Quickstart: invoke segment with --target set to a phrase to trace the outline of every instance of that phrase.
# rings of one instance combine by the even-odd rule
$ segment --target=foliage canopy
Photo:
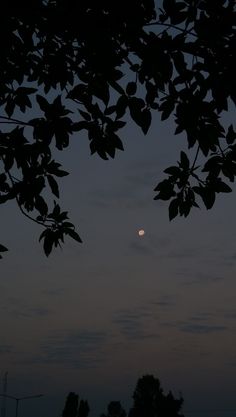
[[[111,401],[108,405],[107,410],[107,414],[101,414],[100,417],[178,417],[185,417],[181,414],[181,410],[184,401],[182,397],[176,399],[170,390],[167,395],[163,391],[159,379],[151,375],[145,375],[138,379],[133,396],[133,405],[127,414],[119,401]],[[73,392],[70,392],[67,397],[62,415],[62,417],[88,417],[90,409],[87,401],[80,400],[78,395]]]
[[[169,208],[170,220],[178,215],[187,217],[193,207],[198,207],[201,200],[208,210],[214,205],[216,193],[229,193],[231,189],[227,182],[233,182],[236,175],[236,134],[233,124],[225,125],[222,114],[236,104],[236,62],[235,58],[236,32],[235,0],[216,0],[212,2],[205,0],[121,0],[117,1],[103,0],[7,0],[4,4],[0,29],[0,124],[0,204],[14,199],[22,213],[44,228],[41,237],[47,257],[54,246],[59,246],[67,235],[81,243],[81,239],[68,219],[68,213],[60,209],[58,179],[68,174],[52,156],[55,148],[61,151],[69,146],[71,135],[79,135],[81,130],[86,130],[92,155],[96,153],[103,159],[114,158],[116,152],[124,149],[119,133],[125,124],[124,117],[128,114],[146,135],[156,112],[160,112],[162,121],[174,116],[176,128],[175,134],[185,133],[189,148],[195,149],[195,156],[192,161],[186,153],[182,151],[178,163],[165,169],[166,178],[157,184],[155,199],[170,201]],[[47,189],[55,199],[54,206],[50,208]],[[8,249],[0,244],[0,253]]]
[[[135,390],[133,396],[134,403],[129,413],[129,417],[185,417],[180,413],[184,401],[182,397],[176,400],[170,390],[168,394],[164,394],[164,393],[159,380],[152,375],[145,375],[138,379]]]

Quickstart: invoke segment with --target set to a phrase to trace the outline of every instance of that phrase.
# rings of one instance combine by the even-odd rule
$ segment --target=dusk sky
[[[203,410],[236,410],[236,387],[235,383],[236,365],[236,294],[235,270],[236,264],[236,220],[235,216],[236,194],[220,195],[212,210],[195,210],[187,219],[179,218],[170,223],[168,219],[168,204],[153,200],[155,186],[163,176],[162,170],[176,161],[180,149],[186,146],[184,137],[173,135],[173,125],[161,122],[157,117],[146,137],[130,121],[123,131],[125,151],[117,154],[115,160],[105,161],[90,155],[88,141],[85,135],[73,135],[70,149],[56,155],[71,175],[61,180],[61,206],[69,211],[71,220],[76,224],[83,241],[82,246],[68,239],[62,251],[56,249],[47,260],[38,241],[41,230],[20,215],[13,202],[1,207],[1,243],[10,248],[1,262],[0,287],[1,306],[0,363],[1,379],[8,370],[8,394],[18,397],[43,393],[45,397],[20,402],[19,417],[60,417],[66,396],[72,390],[88,401],[91,409],[90,416],[95,417],[106,411],[107,404],[112,400],[120,400],[125,409],[129,409],[134,388],[138,378],[148,373],[158,377],[165,391],[172,390],[177,397],[182,391],[185,416],[233,417],[236,411],[203,412]],[[7,417],[14,416],[14,401],[7,400]],[[138,229],[145,229],[145,235],[139,238]]]

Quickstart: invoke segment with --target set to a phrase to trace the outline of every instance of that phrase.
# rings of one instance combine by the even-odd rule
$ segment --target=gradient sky
[[[56,155],[71,175],[62,179],[61,187],[62,207],[70,210],[70,217],[77,226],[84,243],[80,245],[69,239],[62,251],[56,250],[47,260],[38,241],[40,229],[19,214],[13,203],[1,208],[1,243],[9,247],[10,251],[1,262],[0,285],[1,308],[0,321],[0,367],[1,377],[8,370],[8,395],[20,396],[44,393],[44,398],[26,401],[20,404],[19,417],[59,417],[68,391],[73,391],[89,401],[92,417],[99,416],[111,400],[120,400],[126,409],[131,405],[131,397],[138,378],[148,372],[159,378],[165,391],[171,390],[177,395],[181,391],[185,401],[184,406],[185,416],[235,417],[235,412],[194,413],[189,411],[211,409],[236,409],[235,373],[236,369],[236,302],[235,290],[236,242],[235,194],[219,196],[214,208],[208,212],[204,209],[195,211],[186,219],[179,218],[170,223],[168,219],[168,204],[153,200],[153,189],[162,177],[162,170],[176,161],[180,148],[185,149],[185,140],[180,136],[174,136],[171,123],[160,123],[157,118],[146,138],[131,122],[123,131],[125,152],[119,152],[114,161],[104,161],[95,156],[89,156],[88,140],[82,134],[73,136],[70,149]],[[7,417],[13,417],[14,401],[7,400]],[[137,234],[141,227],[147,232],[141,239]]]

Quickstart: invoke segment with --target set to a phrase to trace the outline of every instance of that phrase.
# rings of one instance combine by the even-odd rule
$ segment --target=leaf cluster
[[[45,228],[40,238],[44,243],[44,251],[48,256],[54,246],[60,246],[66,234],[78,241],[82,241],[56,200],[49,209],[48,195],[59,200],[59,179],[67,174],[53,156],[54,148],[62,151],[69,146],[71,135],[78,138],[82,129],[87,133],[91,155],[95,154],[105,160],[115,157],[116,152],[124,150],[120,132],[129,117],[147,135],[156,111],[164,122],[173,116],[175,123],[175,134],[185,133],[188,147],[196,151],[192,161],[182,150],[179,162],[164,171],[169,176],[157,185],[155,199],[170,201],[169,212],[170,220],[178,215],[187,217],[193,207],[199,207],[199,199],[208,210],[214,205],[216,194],[232,191],[226,181],[233,182],[236,174],[235,143],[236,135],[234,126],[223,123],[223,114],[236,104],[235,57],[235,0],[198,1],[182,0],[136,0],[113,2],[106,0],[47,0],[23,1],[10,0],[2,12],[2,23],[0,29],[0,105],[1,111],[0,122],[3,127],[0,131],[0,205],[11,199],[15,200],[21,212]],[[0,251],[6,250],[2,245]]]

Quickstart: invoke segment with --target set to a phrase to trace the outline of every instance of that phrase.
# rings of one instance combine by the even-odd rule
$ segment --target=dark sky
[[[178,219],[170,223],[166,203],[154,201],[153,189],[162,177],[162,170],[176,161],[178,150],[185,146],[184,138],[174,135],[171,123],[160,123],[157,118],[146,138],[131,123],[123,132],[125,152],[120,152],[114,161],[104,161],[95,156],[89,156],[88,142],[85,136],[74,135],[71,147],[58,157],[72,174],[62,180],[61,195],[64,209],[68,209],[84,242],[80,245],[68,240],[62,251],[57,250],[47,259],[38,243],[39,229],[19,214],[13,204],[1,208],[1,242],[11,249],[1,262],[0,289],[1,307],[0,368],[1,376],[8,370],[8,395],[20,396],[44,393],[44,398],[25,401],[20,404],[19,417],[60,417],[66,394],[72,390],[89,401],[92,417],[104,412],[109,401],[119,399],[128,410],[137,378],[149,372],[160,379],[165,391],[172,390],[177,395],[181,391],[185,400],[184,410],[236,409],[235,373],[236,369],[235,334],[236,303],[235,288],[236,245],[235,194],[220,196],[211,211],[197,210],[186,219]],[[192,413],[186,411],[186,416],[232,417],[236,412]],[[7,417],[13,417],[13,401],[8,400]],[[145,235],[139,238],[138,233],[141,228],[145,230]]]

